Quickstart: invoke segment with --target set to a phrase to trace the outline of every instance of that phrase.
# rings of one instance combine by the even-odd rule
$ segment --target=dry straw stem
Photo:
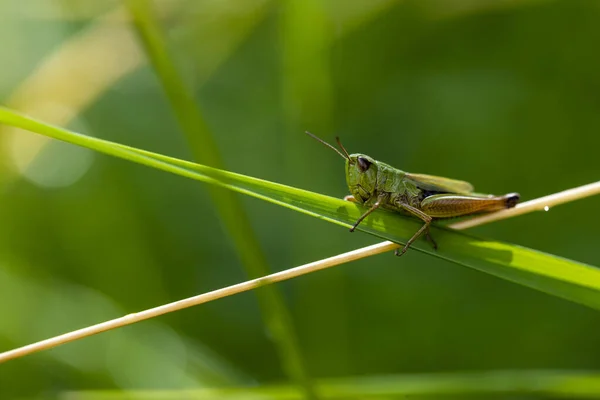
[[[172,312],[254,289],[264,285],[282,281],[359,259],[393,250],[401,246],[395,243],[387,241],[366,247],[262,277],[171,303],[97,324],[9,351],[0,354],[0,363],[12,359],[17,358],[113,329],[121,327]],[[485,224],[489,222],[512,217],[534,211],[546,211],[551,207],[578,199],[600,194],[600,181],[594,183],[567,190],[520,204],[514,208],[460,222],[450,225],[454,229],[463,229]]]

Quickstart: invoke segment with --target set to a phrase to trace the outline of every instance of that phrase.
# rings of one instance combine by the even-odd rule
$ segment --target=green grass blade
[[[223,168],[223,162],[217,145],[191,93],[186,86],[169,54],[165,37],[149,0],[127,0],[126,3],[142,45],[160,81],[183,133],[186,138],[195,160],[214,167]],[[270,333],[281,357],[284,369],[288,376],[302,386],[309,398],[316,398],[315,393],[300,349],[290,313],[278,288],[270,286],[257,291],[259,303],[267,329]],[[212,201],[224,226],[249,277],[256,278],[270,273],[266,259],[246,213],[235,193],[212,185],[209,189]]]
[[[600,269],[581,263],[523,247],[495,241],[480,239],[464,233],[434,226],[432,230],[440,249],[434,252],[427,242],[420,241],[414,245],[415,249],[458,264],[479,270],[534,289],[600,310]],[[262,199],[348,228],[364,211],[357,205],[327,196],[234,173],[224,171],[144,151],[75,133],[61,128],[51,126],[0,107],[0,122],[122,158]],[[401,243],[411,236],[419,226],[419,222],[396,214],[383,211],[377,211],[360,226],[360,230],[382,238]],[[389,262],[402,262],[391,257]],[[341,230],[340,234],[350,234]]]
[[[565,399],[600,398],[600,373],[596,371],[526,370],[502,370],[496,371],[461,372],[354,377],[319,380],[316,386],[324,399],[382,399],[413,396],[439,399],[448,396],[453,399],[464,396],[475,399],[484,397],[508,395],[540,396]],[[184,398],[189,399],[265,399],[294,400],[302,398],[294,386],[287,385],[265,385],[265,386],[241,388],[237,387],[200,389],[184,391],[179,390],[149,391],[84,391],[67,393],[64,398],[75,398],[83,400],[120,400],[156,397],[167,400]]]

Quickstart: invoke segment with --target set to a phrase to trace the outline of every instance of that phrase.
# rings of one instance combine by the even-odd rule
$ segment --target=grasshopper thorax
[[[350,154],[345,163],[346,169],[346,179],[349,190],[357,202],[363,203],[370,199],[375,193],[377,184],[378,168],[378,164],[376,160],[364,154]]]

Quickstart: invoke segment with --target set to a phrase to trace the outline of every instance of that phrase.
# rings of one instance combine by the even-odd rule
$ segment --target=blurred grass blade
[[[440,248],[434,252],[425,240],[415,244],[414,249],[472,268],[575,302],[600,310],[600,269],[581,263],[530,249],[495,241],[480,239],[464,233],[434,226],[432,230]],[[327,196],[238,174],[224,171],[172,158],[90,137],[39,122],[6,109],[0,107],[0,122],[139,163],[259,198],[348,228],[362,213],[361,208],[355,204]],[[375,211],[367,221],[359,226],[360,230],[400,244],[413,234],[420,225],[418,221],[385,211]],[[402,263],[397,259],[391,257],[390,262]],[[340,230],[340,234],[350,234]]]
[[[143,47],[163,87],[180,127],[186,138],[195,160],[214,167],[223,168],[223,162],[217,145],[191,93],[186,86],[169,54],[166,41],[151,2],[147,0],[126,0],[126,4]],[[256,291],[266,327],[272,337],[282,361],[284,371],[293,380],[302,386],[309,398],[316,398],[298,342],[290,313],[278,288],[274,286],[267,286]],[[234,245],[237,254],[250,279],[270,274],[267,262],[245,211],[235,193],[212,185],[209,189],[212,201],[224,226]]]
[[[323,132],[335,131],[334,116],[335,95],[332,62],[332,50],[335,45],[334,33],[338,28],[334,23],[330,3],[320,0],[282,0],[279,5],[280,11],[277,16],[281,49],[278,53],[280,70],[280,98],[283,118],[280,133],[281,171],[285,177],[298,186],[309,185],[314,178],[314,174],[306,174],[306,168],[298,168],[306,163],[305,155],[314,144],[304,140],[297,141],[300,127],[308,127],[312,130]],[[320,314],[328,316],[328,330],[305,330],[304,341],[328,343],[328,351],[336,356],[328,360],[328,369],[343,371],[351,364],[351,353],[347,350],[352,348],[351,333],[347,328],[350,324],[346,294],[347,289],[346,272],[340,269],[334,269],[321,276],[316,286],[314,280],[302,280],[296,283],[297,292],[316,291],[327,291],[328,299],[325,303],[320,296],[307,296],[303,301],[303,306],[297,310],[299,320],[311,320],[314,316],[314,310],[318,309]],[[319,244],[320,236],[314,234],[311,227],[298,218],[289,218],[285,221],[287,228],[285,235],[290,244],[287,250],[294,264],[305,260],[306,249]],[[344,234],[327,243],[333,247],[341,246],[346,239]]]
[[[449,397],[455,399],[459,396],[469,396],[470,399],[487,398],[491,395],[499,396],[508,395],[540,396],[563,399],[600,398],[600,371],[540,370],[500,370],[498,371],[458,372],[334,378],[317,381],[317,388],[325,399],[382,399],[413,396],[441,399]],[[295,387],[288,385],[265,385],[258,387],[241,387],[211,388],[191,390],[127,391],[89,391],[67,392],[60,398],[87,400],[121,400],[146,398],[150,396],[166,400],[183,398],[200,400],[207,399],[267,399],[290,400],[302,399]]]

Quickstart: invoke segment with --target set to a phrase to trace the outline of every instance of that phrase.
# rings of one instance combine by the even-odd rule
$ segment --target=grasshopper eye
[[[357,162],[358,162],[358,166],[361,172],[364,172],[368,170],[372,163],[365,158],[363,157],[358,157]]]

